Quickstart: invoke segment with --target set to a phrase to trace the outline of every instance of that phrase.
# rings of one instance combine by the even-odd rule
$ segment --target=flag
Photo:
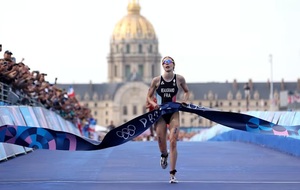
[[[68,97],[75,97],[75,93],[74,90],[72,86],[70,86],[67,93],[68,95]]]
[[[298,94],[292,94],[294,95],[289,95],[288,98],[288,103],[292,104],[290,103],[296,103],[294,102],[300,103],[300,95]]]

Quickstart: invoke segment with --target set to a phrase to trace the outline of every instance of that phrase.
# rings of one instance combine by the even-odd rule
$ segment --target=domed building
[[[158,40],[156,36],[155,31],[151,23],[144,17],[140,13],[140,5],[134,0],[129,3],[127,8],[128,14],[121,19],[115,26],[110,43],[110,52],[108,56],[108,79],[110,83],[119,82],[138,81],[142,81],[147,83],[151,82],[152,78],[160,74],[160,61],[161,57],[158,48]]]
[[[99,125],[105,126],[109,125],[111,121],[117,126],[133,118],[146,112],[146,97],[150,83],[153,77],[160,75],[160,71],[161,67],[160,63],[161,57],[158,46],[158,40],[153,26],[145,17],[140,14],[141,8],[138,1],[132,0],[128,3],[127,9],[127,13],[115,26],[110,41],[110,51],[107,57],[108,71],[108,83],[98,84],[72,84],[78,100],[89,107],[92,111],[94,116],[97,120]],[[67,89],[70,84],[60,84],[59,87]]]
[[[110,41],[110,50],[107,57],[108,71],[108,83],[94,84],[91,81],[89,84],[58,84],[58,87],[67,89],[72,85],[76,94],[76,98],[80,103],[89,107],[92,111],[93,116],[101,126],[107,126],[112,122],[118,126],[146,112],[146,98],[149,86],[153,77],[160,75],[161,65],[161,56],[159,52],[159,43],[153,26],[145,17],[141,15],[141,8],[139,2],[132,0],[128,3],[127,9],[127,13],[115,26]],[[247,83],[238,81],[219,83],[212,82],[202,83],[187,83],[190,91],[190,102],[194,104],[225,111],[242,112],[249,110],[258,111],[265,111],[270,109],[271,105],[270,97],[271,85],[270,81],[255,83],[250,79]],[[287,92],[300,92],[300,79],[296,82],[273,82],[273,89],[274,92],[273,110],[285,109],[290,105],[285,101],[281,101],[283,96],[287,96]],[[211,121],[190,113],[181,113],[181,127],[209,127],[216,124]],[[180,101],[181,91],[178,98]]]

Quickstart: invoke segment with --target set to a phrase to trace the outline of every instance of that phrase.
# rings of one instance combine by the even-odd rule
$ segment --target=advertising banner
[[[10,112],[13,119],[13,122],[17,125],[21,125],[26,126],[26,123],[19,108],[19,106],[9,106],[7,107],[6,107]]]
[[[7,107],[0,107],[0,125],[13,125],[15,124],[13,120],[13,118],[10,111]]]
[[[44,109],[42,110],[48,125],[50,129],[57,130],[57,131],[61,131],[63,130],[61,126],[60,125],[59,121],[57,120],[56,113],[53,112],[49,110]]]
[[[27,125],[27,126],[40,127],[39,123],[33,110],[32,107],[22,106],[19,107],[19,108]]]
[[[48,124],[44,115],[43,110],[45,108],[38,107],[34,107],[32,108],[35,114],[40,126],[44,128],[49,128]]]

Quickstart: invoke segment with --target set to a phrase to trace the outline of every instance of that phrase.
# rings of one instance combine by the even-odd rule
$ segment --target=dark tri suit
[[[162,76],[161,77],[160,83],[157,89],[156,90],[156,94],[157,104],[160,104],[158,105],[168,102],[176,102],[176,94],[177,96],[178,88],[176,78],[176,74],[174,74],[174,76],[172,80],[168,82],[164,80]],[[169,124],[170,122],[171,117],[173,113],[171,114],[166,114],[162,116],[166,123]]]

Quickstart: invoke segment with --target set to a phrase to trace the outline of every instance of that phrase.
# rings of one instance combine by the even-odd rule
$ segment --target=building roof
[[[245,82],[234,82],[230,83],[228,82],[224,83],[212,82],[206,82],[204,83],[189,83],[187,84],[191,93],[193,94],[193,99],[197,99],[201,100],[206,99],[209,93],[212,93],[218,99],[227,99],[228,92],[231,92],[234,100],[236,95],[239,91],[244,98],[244,88]],[[76,95],[78,95],[82,98],[87,94],[91,100],[94,95],[97,95],[99,100],[108,99],[113,99],[118,89],[127,83],[98,83],[94,84],[91,83],[87,84],[57,84],[58,87],[64,89],[68,90],[68,88],[72,85]],[[257,91],[259,94],[260,99],[269,99],[270,93],[270,83],[256,82],[258,83],[252,83],[250,91],[250,95],[253,99],[253,94]],[[282,85],[284,83],[278,82],[273,82],[273,91],[278,93],[284,90],[291,91],[293,92],[297,90],[297,82],[286,82]],[[143,84],[150,85],[145,83]]]
[[[114,30],[113,31],[112,40],[116,40],[141,39],[156,39],[156,36],[154,28],[152,24],[144,17],[140,14],[140,8],[141,10],[139,3],[134,0],[131,0],[128,5],[127,10],[128,10],[128,14],[121,19],[115,26]]]

